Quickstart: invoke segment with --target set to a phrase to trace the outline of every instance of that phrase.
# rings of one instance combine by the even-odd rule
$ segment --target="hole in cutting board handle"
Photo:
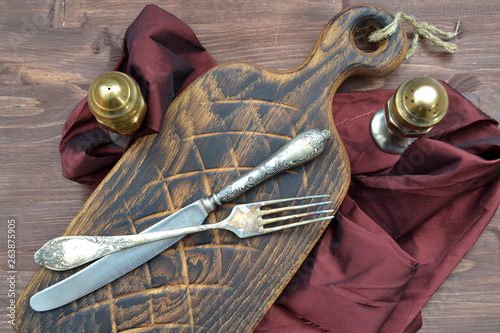
[[[383,51],[387,45],[388,41],[386,40],[379,42],[369,42],[368,38],[371,33],[382,28],[375,22],[362,22],[355,27],[352,31],[351,35],[351,39],[352,43],[360,53],[369,54],[375,54]]]

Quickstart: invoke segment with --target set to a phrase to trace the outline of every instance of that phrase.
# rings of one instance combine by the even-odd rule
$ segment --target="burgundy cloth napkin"
[[[352,179],[348,194],[340,208],[340,215],[330,227],[258,327],[256,332],[414,332],[422,326],[421,310],[432,295],[473,245],[495,213],[500,201],[500,133],[497,122],[483,113],[452,88],[443,83],[449,95],[449,107],[447,115],[426,137],[418,140],[401,156],[385,153],[378,148],[371,138],[369,126],[374,113],[390,98],[394,91],[385,91],[337,94],[333,103],[333,112],[337,129],[347,150],[352,166]]]
[[[450,101],[449,112],[427,137],[417,140],[402,156],[389,154],[378,149],[371,138],[369,126],[373,114],[383,106],[394,91],[379,91],[336,94],[333,105],[334,120],[352,163],[352,179],[348,194],[340,208],[340,212],[257,328],[255,332],[414,332],[422,326],[421,309],[474,243],[494,215],[500,201],[500,131],[496,122],[478,109],[445,83]],[[213,66],[215,62],[184,23],[154,5],[148,5],[126,32],[123,55],[115,69],[131,74],[140,85],[148,105],[148,113],[143,129],[132,138],[131,143],[140,136],[158,131],[165,112],[173,98],[198,76]],[[64,175],[73,180],[94,185],[98,184],[124,151],[113,145],[105,131],[100,128],[83,100],[71,114],[65,124],[60,148]]]
[[[165,113],[174,97],[199,76],[217,64],[200,43],[194,33],[187,25],[171,14],[153,5],[148,5],[126,31],[122,56],[113,70],[124,72],[133,77],[139,85],[148,109],[142,128],[130,138],[129,145],[138,138],[159,131]],[[98,185],[126,150],[115,145],[110,139],[108,132],[99,125],[88,106],[86,97],[70,114],[63,128],[60,150],[63,175],[69,179],[85,184],[89,184],[94,188]]]

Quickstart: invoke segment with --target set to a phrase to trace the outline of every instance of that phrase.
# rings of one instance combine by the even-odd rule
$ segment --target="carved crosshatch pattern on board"
[[[389,22],[392,18],[377,8],[370,6],[358,6],[339,14],[325,30],[317,44],[318,52],[294,71],[278,72],[246,64],[228,64],[217,67],[202,76],[178,96],[169,109],[160,133],[140,139],[126,154],[90,198],[67,230],[65,234],[134,234],[201,197],[212,194],[264,160],[292,137],[311,128],[328,129],[333,133],[325,151],[316,159],[267,181],[210,214],[205,223],[213,223],[224,218],[233,206],[238,203],[307,195],[330,194],[333,210],[338,208],[347,190],[350,174],[348,158],[333,124],[331,105],[333,94],[344,79],[354,73],[383,75],[397,67],[404,56],[407,41],[402,31],[392,36],[380,52],[368,55],[359,53],[352,45],[350,31],[367,19]],[[24,320],[20,320],[19,331],[31,331],[39,325],[46,331],[63,330],[63,324],[88,330],[118,332],[131,329],[141,332],[170,329],[181,332],[228,331],[248,331],[255,326],[295,272],[326,228],[326,222],[299,227],[247,239],[239,239],[228,231],[211,231],[188,236],[147,263],[95,292],[61,308],[38,314],[24,304]],[[67,277],[72,273],[51,272],[39,270],[27,290],[31,294]]]

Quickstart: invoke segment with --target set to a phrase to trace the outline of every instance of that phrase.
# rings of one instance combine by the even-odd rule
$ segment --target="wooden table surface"
[[[48,240],[61,234],[92,192],[88,187],[65,179],[62,175],[58,148],[63,124],[71,111],[85,96],[90,83],[100,74],[111,69],[121,55],[121,43],[125,30],[149,1],[47,0],[0,0],[0,223],[1,227],[0,332],[11,331],[7,316],[10,284],[6,276],[15,275],[15,293],[17,299],[38,267],[32,258],[35,251]],[[154,3],[188,23],[217,62],[243,61],[277,69],[293,68],[304,60],[329,17],[358,1],[306,0],[245,1],[241,0],[169,0]],[[380,0],[375,3],[394,13],[401,11],[445,30],[452,30],[459,19],[462,31],[456,41],[460,51],[454,55],[446,54],[429,42],[423,42],[413,57],[403,62],[399,69],[384,78],[350,78],[340,87],[339,92],[385,89],[394,89],[405,80],[416,75],[427,75],[447,82],[486,113],[500,120],[500,68],[500,17],[498,1],[438,0],[413,0],[402,2],[391,0]],[[424,326],[421,332],[492,332],[500,330],[500,209],[477,242],[423,309]],[[7,253],[8,222],[15,220],[16,247],[15,252],[15,267],[9,267]]]

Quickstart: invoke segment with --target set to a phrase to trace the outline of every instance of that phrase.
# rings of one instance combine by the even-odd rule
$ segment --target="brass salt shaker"
[[[371,123],[371,134],[376,144],[383,150],[389,153],[398,154],[402,154],[417,138],[426,135],[445,115],[448,108],[448,96],[445,89],[437,80],[428,77],[418,76],[410,79],[399,86],[395,93],[386,104],[384,108],[376,112]]]
[[[108,130],[111,140],[119,147],[125,148],[132,134],[141,127],[146,113],[147,108],[138,84],[133,78],[126,74],[118,71],[113,71],[102,74],[91,84],[88,94],[88,104],[98,123],[103,127]]]

